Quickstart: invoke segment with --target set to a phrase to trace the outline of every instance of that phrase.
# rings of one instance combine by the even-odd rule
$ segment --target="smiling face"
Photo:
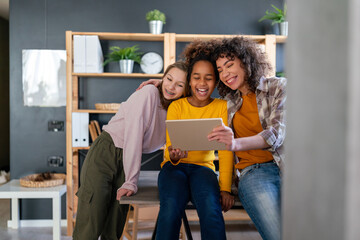
[[[176,67],[172,67],[166,74],[163,78],[162,87],[162,91],[163,95],[166,100],[174,100],[179,98],[183,95],[185,91],[186,81],[186,72]]]
[[[249,87],[246,81],[245,80],[245,75],[246,75],[245,71],[242,66],[240,59],[237,57],[235,55],[233,60],[229,59],[226,57],[221,57],[216,60],[217,69],[219,73],[220,80],[227,86],[233,90],[237,90],[238,89],[244,94],[245,94],[249,91]]]
[[[192,95],[187,99],[193,106],[200,107],[205,106],[212,101],[211,96],[215,88],[216,83],[216,79],[213,65],[208,61],[202,60],[195,63],[192,70],[190,77],[190,84]]]

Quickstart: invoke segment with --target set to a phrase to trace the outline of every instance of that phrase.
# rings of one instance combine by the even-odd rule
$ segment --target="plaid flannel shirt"
[[[286,92],[285,90],[287,79],[274,77],[268,78],[262,77],[256,91],[256,97],[259,116],[263,131],[259,133],[271,147],[264,149],[271,152],[277,165],[281,168],[284,161],[284,157],[283,144],[285,136],[285,110]],[[228,104],[228,125],[233,128],[232,121],[235,113],[240,109],[243,100],[240,92],[238,89],[234,97],[230,97],[229,94],[224,97]]]

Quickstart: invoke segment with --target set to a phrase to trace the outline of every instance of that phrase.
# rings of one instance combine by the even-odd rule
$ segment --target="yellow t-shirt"
[[[171,103],[168,109],[167,116],[167,120],[189,119],[210,118],[222,118],[224,123],[227,124],[227,102],[216,98],[209,104],[203,107],[195,107],[190,104],[186,98],[182,98]],[[219,180],[220,190],[230,192],[231,188],[233,165],[233,153],[229,151],[218,151],[219,161]],[[180,162],[185,163],[195,164],[208,167],[214,171],[215,171],[215,166],[213,162],[215,159],[214,151],[189,151],[187,158],[180,159],[179,164]],[[171,144],[168,133],[166,130],[166,147],[164,156],[164,160],[161,164],[161,167],[170,160],[168,148]]]
[[[235,131],[235,138],[243,137],[247,137],[256,135],[262,131],[263,131],[259,118],[255,93],[250,93],[250,94],[243,96],[243,102],[241,107],[235,114],[233,118],[233,127]],[[268,151],[259,149],[257,150],[239,151],[235,152],[236,155],[241,161],[234,166],[238,169],[243,169],[248,166],[252,165],[256,163],[262,163],[267,162],[273,159],[272,154]]]

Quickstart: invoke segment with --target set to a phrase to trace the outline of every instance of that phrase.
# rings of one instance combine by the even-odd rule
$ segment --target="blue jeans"
[[[239,179],[239,183],[238,192],[241,203],[255,225],[261,236],[265,240],[281,240],[281,182],[280,171],[276,163],[272,162],[267,162],[269,163],[255,164],[247,167],[242,170]]]
[[[212,239],[217,240],[226,239],[225,228],[220,202],[220,192],[217,177],[213,170],[207,167],[191,164],[181,163],[175,166],[168,161],[159,172],[158,183],[160,199],[160,209],[158,219],[156,235],[156,239],[168,240],[179,239],[179,235],[181,224],[181,219],[189,199],[195,206],[200,220],[201,238],[208,240]]]

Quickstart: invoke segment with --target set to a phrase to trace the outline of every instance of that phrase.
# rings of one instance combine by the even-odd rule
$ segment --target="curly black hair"
[[[213,52],[212,57],[214,62],[221,57],[225,57],[232,61],[236,57],[240,59],[241,65],[245,72],[245,80],[249,86],[251,91],[254,92],[259,83],[259,81],[262,76],[266,76],[268,72],[272,69],[271,65],[268,60],[266,54],[262,52],[260,48],[256,42],[250,39],[243,37],[235,37],[231,38],[225,38],[220,40],[218,39],[212,40],[210,44],[213,48]],[[229,93],[233,96],[236,91],[229,88],[224,83],[220,81],[218,87],[219,95],[223,97]]]
[[[193,70],[195,63],[202,60],[207,61],[211,63],[214,69],[215,75],[215,84],[218,84],[219,80],[219,74],[217,70],[216,62],[212,56],[214,49],[214,43],[216,42],[210,41],[194,40],[194,41],[188,44],[180,55],[183,57],[185,62],[188,67],[187,78],[188,87],[190,88],[189,83],[191,78],[191,74]]]

